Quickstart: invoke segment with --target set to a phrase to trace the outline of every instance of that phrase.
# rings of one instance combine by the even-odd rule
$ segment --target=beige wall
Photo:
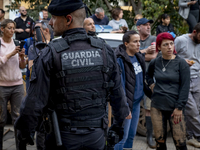
[[[2,8],[6,11],[5,15],[5,19],[8,19],[9,17],[9,12],[7,12],[7,8],[5,6],[10,4],[10,1],[14,1],[12,0],[0,0],[0,8]],[[22,1],[21,6],[26,6],[24,7],[28,8],[28,4],[23,2]]]
[[[2,10],[3,6],[3,0],[0,0],[0,7]]]
[[[7,8],[5,6],[10,4],[10,1],[9,0],[2,0],[3,1],[3,9],[4,9],[4,11],[6,11],[6,13],[5,13],[5,19],[8,19],[9,18],[9,12],[7,12]],[[1,0],[0,0],[1,1]]]

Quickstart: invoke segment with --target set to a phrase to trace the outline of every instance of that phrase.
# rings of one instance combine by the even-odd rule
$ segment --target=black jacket
[[[41,118],[44,108],[47,106],[49,101],[56,101],[59,99],[53,99],[56,91],[54,82],[55,80],[55,75],[56,65],[54,59],[57,55],[50,47],[46,47],[46,48],[42,50],[40,55],[38,57],[34,62],[30,83],[29,89],[26,96],[21,104],[20,115],[15,123],[15,127],[19,130],[25,135],[29,135],[31,131],[35,131],[36,127],[37,127],[39,122],[39,118]],[[112,70],[110,77],[114,83],[114,87],[110,89],[110,103],[112,107],[112,111],[115,118],[120,121],[124,119],[129,113],[129,109],[127,106],[124,93],[121,85],[121,81],[119,69],[117,64],[116,57],[112,49],[106,44],[104,45],[107,50],[108,58],[110,61],[109,66],[112,67],[108,70]],[[86,31],[82,28],[75,28],[66,31],[63,35],[63,38],[66,39],[71,35],[79,35],[81,34],[86,35]],[[78,44],[78,42],[86,43],[86,40],[82,40],[73,43]],[[83,45],[79,45],[81,50],[85,50],[85,47]],[[95,118],[98,119],[100,118]]]
[[[156,31],[156,36],[159,34],[163,32],[168,32],[169,31],[170,32],[174,32],[175,33],[173,25],[169,24],[168,26],[164,26],[161,24],[157,26]]]
[[[116,52],[117,58],[121,57],[123,61],[125,70],[125,76],[126,80],[125,89],[127,100],[127,101],[129,105],[130,110],[132,110],[133,102],[134,98],[135,84],[135,73],[134,68],[127,53],[126,52],[125,47],[122,43],[122,45],[119,45],[115,52]],[[145,70],[146,72],[145,65],[145,55],[140,52],[138,53],[135,54],[135,55],[142,68],[143,72],[143,77],[144,93],[149,97],[151,97],[152,92],[151,91],[145,82]]]

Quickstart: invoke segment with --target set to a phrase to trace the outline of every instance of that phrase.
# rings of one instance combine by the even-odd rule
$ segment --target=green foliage
[[[144,8],[143,13],[144,17],[149,18],[147,19],[152,19],[155,21],[152,27],[152,34],[155,34],[155,32],[157,25],[159,25],[161,22],[160,16],[165,13],[169,14],[170,15],[171,23],[175,28],[175,31],[177,35],[179,35],[184,34],[188,32],[188,26],[184,19],[179,15],[178,10],[178,0],[175,0],[171,2],[171,0],[144,0]]]
[[[110,20],[111,19],[112,19],[110,10],[109,9],[106,5],[104,1],[105,0],[83,0],[83,2],[87,5],[93,15],[95,13],[95,9],[99,7],[102,7],[105,11],[106,16],[108,16]],[[118,6],[118,1],[116,0],[108,0],[108,2],[113,4],[112,7],[117,6]]]
[[[29,3],[29,8],[27,8],[27,12],[29,16],[31,16],[34,20],[38,20],[39,18],[39,13],[42,9],[47,8],[48,4],[49,4],[49,0],[15,0],[15,2],[12,2],[11,5],[7,6],[6,7],[10,10],[20,9],[18,8],[21,6],[20,3],[21,2]],[[49,13],[49,17],[51,16]]]
[[[125,19],[128,25],[128,26],[130,30],[134,24],[134,15],[135,17],[134,12],[129,11],[125,10],[123,12],[124,16],[123,14],[123,19]]]
[[[158,24],[160,24],[160,16],[164,13],[166,13],[170,15],[171,19],[171,23],[175,28],[176,34],[179,35],[184,34],[188,32],[188,26],[184,19],[178,14],[178,1],[180,0],[132,0],[137,7],[134,8],[138,9],[138,10],[134,10],[137,12],[132,11],[132,12],[124,10],[124,14],[123,18],[126,20],[130,30],[133,25],[134,25],[134,20],[135,13],[137,14],[139,9],[142,9],[142,12],[143,16],[149,19],[153,19],[154,20],[154,24],[152,26],[152,34],[155,34],[155,30]],[[21,1],[25,2],[30,3],[30,7],[26,10],[28,10],[28,14],[36,20],[38,19],[41,9],[46,8],[51,0],[15,0],[15,2],[10,5],[8,9],[14,10],[19,8],[20,4]],[[112,19],[110,9],[111,8],[118,6],[118,0],[84,0],[82,1],[88,6],[91,11],[92,14],[94,14],[96,8],[101,7],[105,10],[105,14],[110,18],[110,21]],[[124,0],[124,2],[130,2],[131,4],[131,0]],[[106,4],[106,1],[108,2],[109,6],[109,8]]]

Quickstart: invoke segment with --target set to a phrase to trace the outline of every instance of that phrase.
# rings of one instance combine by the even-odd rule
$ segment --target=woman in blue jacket
[[[123,148],[132,148],[134,136],[135,136],[139,119],[140,109],[140,101],[142,100],[144,93],[144,91],[147,96],[151,96],[151,92],[147,85],[146,85],[144,81],[145,77],[145,55],[139,52],[140,48],[140,37],[138,33],[136,31],[132,30],[125,33],[123,37],[123,44],[119,46],[116,50],[117,60],[119,65],[120,65],[122,72],[121,76],[122,80],[122,85],[127,97],[127,104],[128,104],[131,111],[129,115],[126,119],[124,123],[124,134],[123,138],[120,142],[115,145],[115,150],[123,150]],[[130,119],[132,114],[132,119]]]

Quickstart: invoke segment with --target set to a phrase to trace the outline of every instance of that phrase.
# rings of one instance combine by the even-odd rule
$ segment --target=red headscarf
[[[162,41],[165,39],[172,40],[174,43],[174,38],[173,37],[170,33],[166,32],[165,32],[158,34],[158,35],[156,39],[156,52],[160,51],[158,50],[158,46],[161,46]],[[174,52],[172,53],[176,54],[177,53],[175,49],[175,46],[174,48]]]

